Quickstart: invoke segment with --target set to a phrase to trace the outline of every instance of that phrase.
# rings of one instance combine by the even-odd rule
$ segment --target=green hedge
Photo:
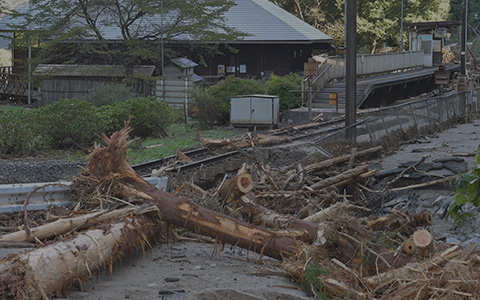
[[[196,104],[196,110],[195,117],[203,127],[208,128],[214,125],[224,125],[229,123],[230,119],[230,100],[233,96],[253,94],[263,94],[264,90],[263,86],[255,80],[239,78],[230,76],[205,90],[193,94]]]
[[[301,90],[301,85],[302,79],[299,75],[295,73],[291,73],[290,75],[280,77],[274,74],[272,74],[270,78],[266,83],[266,90],[269,95],[274,95],[279,96],[280,100],[280,111],[296,108],[300,107],[302,103],[301,96],[301,92],[291,92]]]
[[[111,105],[103,106],[102,111],[103,118],[106,122],[105,131],[109,134],[124,126],[124,125],[130,119],[130,125],[132,128],[132,135],[138,137],[158,137],[165,136],[166,129],[172,121],[174,116],[172,108],[162,101],[158,101],[153,97],[144,97],[127,100],[126,102],[118,102]]]
[[[100,107],[96,107],[91,103],[81,100],[60,100],[52,104],[36,109],[28,109],[6,112],[0,111],[0,154],[31,154],[47,148],[58,149],[79,148],[84,150],[92,147],[95,141],[99,141],[99,136],[103,133],[108,135],[122,128],[129,119],[133,137],[157,137],[163,135],[172,120],[172,110],[166,103],[157,101],[152,97],[137,98]]]
[[[81,100],[72,99],[70,100],[60,100],[46,106],[41,107],[38,112],[38,116],[37,120],[43,129],[43,133],[51,148],[60,149],[90,147],[97,139],[99,134],[103,132],[105,127],[105,122],[100,116],[96,107],[91,103]]]
[[[36,121],[36,112],[33,110],[17,110],[8,112],[0,111],[0,153],[10,155],[14,154],[19,155],[32,154],[36,151],[48,147],[47,142],[41,133],[41,129],[39,125]]]

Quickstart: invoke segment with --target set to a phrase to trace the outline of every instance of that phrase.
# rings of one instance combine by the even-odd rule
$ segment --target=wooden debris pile
[[[476,288],[480,275],[480,260],[475,244],[464,250],[457,246],[445,245],[434,240],[427,229],[432,223],[432,215],[427,210],[418,214],[397,210],[386,216],[375,216],[355,199],[363,194],[357,182],[366,187],[365,181],[377,173],[366,163],[357,163],[357,159],[382,151],[380,147],[358,151],[354,150],[348,155],[282,170],[273,169],[260,158],[251,134],[249,140],[252,153],[243,152],[246,164],[233,176],[227,177],[213,189],[205,190],[191,182],[184,182],[172,194],[159,190],[144,180],[129,166],[126,155],[129,128],[125,128],[110,137],[103,136],[106,146],[97,146],[91,154],[87,168],[74,184],[72,191],[77,195],[76,204],[72,211],[90,210],[90,214],[79,215],[32,228],[25,222],[25,230],[2,235],[0,241],[34,241],[39,245],[38,249],[10,257],[0,262],[0,299],[45,299],[52,295],[63,295],[68,287],[81,284],[100,269],[107,268],[111,272],[117,259],[139,246],[146,247],[157,241],[162,241],[172,226],[214,238],[220,243],[226,243],[281,260],[288,273],[301,284],[309,294],[317,298],[342,299],[480,299],[480,292]],[[238,150],[239,146],[229,141],[229,145]]]

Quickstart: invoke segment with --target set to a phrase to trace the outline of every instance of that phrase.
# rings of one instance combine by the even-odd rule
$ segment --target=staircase
[[[346,96],[346,87],[345,80],[341,82],[337,82],[331,83],[326,84],[324,88],[315,93],[312,100],[312,108],[316,109],[329,110],[335,110],[337,106],[329,104],[330,93],[337,93],[338,97],[338,110],[345,110]],[[357,106],[361,104],[368,94],[369,83],[364,84],[357,82],[356,92]]]

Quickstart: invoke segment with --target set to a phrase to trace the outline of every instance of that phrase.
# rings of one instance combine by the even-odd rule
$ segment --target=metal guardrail
[[[434,129],[436,125],[451,121],[459,117],[467,117],[469,113],[478,112],[479,104],[479,99],[473,96],[473,91],[455,92],[448,95],[422,99],[412,101],[398,105],[364,111],[359,112],[357,116],[361,121],[351,125],[356,127],[357,145],[377,146],[382,138],[395,138],[395,135],[402,139],[404,135],[419,134],[426,128]],[[345,134],[345,130],[341,129],[314,142],[315,146],[328,156],[329,152],[337,155],[349,153],[351,146],[348,141]]]
[[[6,184],[0,185],[0,213],[17,212],[23,210],[23,204],[28,194],[37,188],[42,187],[29,198],[29,205],[27,205],[27,210],[30,211],[42,210],[51,205],[62,206],[67,207],[71,205],[70,196],[70,186],[73,182],[62,181],[60,182],[38,183],[12,184]],[[166,190],[168,183],[168,177],[146,177],[145,180],[160,189]]]

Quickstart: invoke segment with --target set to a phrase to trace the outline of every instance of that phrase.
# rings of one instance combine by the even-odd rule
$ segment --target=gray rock
[[[435,170],[439,170],[443,168],[443,164],[440,162],[436,162],[432,164],[432,169]]]
[[[456,174],[460,172],[463,173],[468,171],[468,166],[467,162],[462,159],[462,161],[461,162],[453,161],[444,162],[443,165],[443,167],[451,171]]]
[[[457,244],[461,243],[461,242],[458,238],[449,236],[449,237],[446,238],[446,243]]]
[[[480,251],[480,239],[477,237],[470,239],[462,243],[461,242],[461,247],[464,249],[469,246],[472,242],[476,244],[477,246],[477,251]]]

